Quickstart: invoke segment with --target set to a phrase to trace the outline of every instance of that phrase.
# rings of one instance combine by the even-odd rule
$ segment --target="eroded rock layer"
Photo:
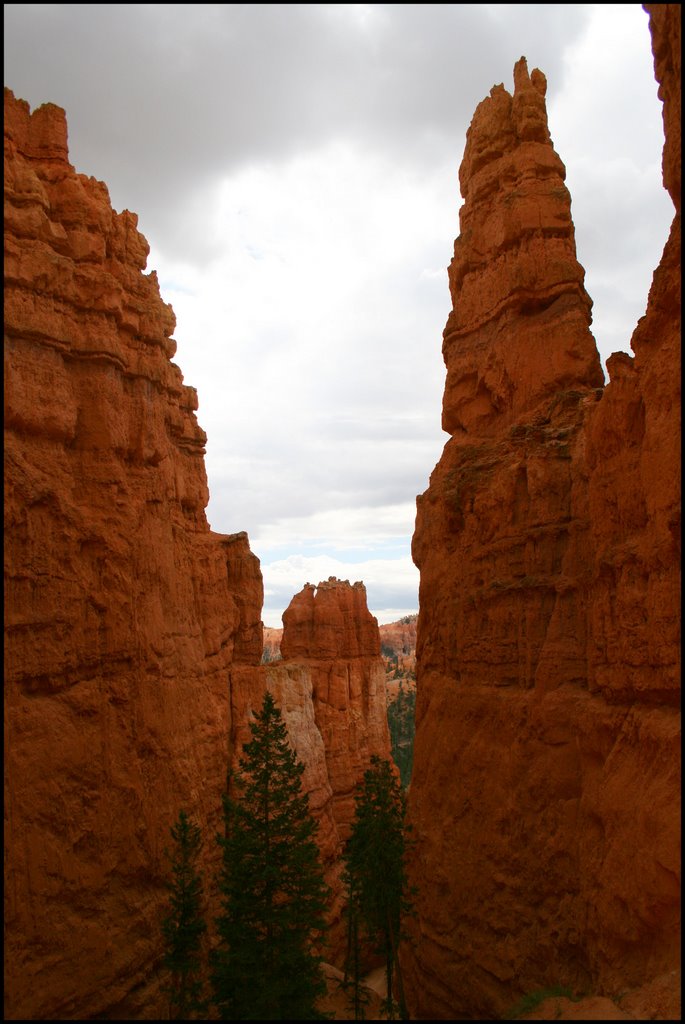
[[[256,672],[261,656],[262,576],[244,533],[224,537],[209,531],[204,511],[208,496],[203,457],[205,437],[196,420],[197,397],[174,364],[173,312],[160,298],[156,275],[143,273],[149,249],[132,213],[114,213],[104,184],[75,172],[68,160],[65,112],[49,103],[34,111],[5,91],[5,987],[5,1019],[84,1019],[95,1016],[126,1018],[159,1013],[157,974],[170,826],[183,806],[204,829],[204,875],[214,874],[228,749],[231,676]]]
[[[319,824],[319,841],[328,881],[332,889],[330,947],[328,957],[344,952],[345,932],[342,919],[343,889],[341,878],[341,857],[354,815],[354,794],[374,754],[391,760],[391,749],[387,713],[385,665],[380,655],[380,637],[377,622],[368,610],[365,585],[331,578],[315,587],[309,583],[293,599],[283,615],[284,628],[280,647],[284,659],[264,666],[266,685],[282,706],[292,743],[306,768],[303,784]],[[235,722],[244,721],[246,730],[249,713],[235,715]],[[238,745],[247,738],[239,735]]]
[[[416,920],[407,924],[416,941],[403,955],[411,1009],[416,1018],[495,1017],[524,993],[559,984],[612,996],[672,972],[679,965],[679,390],[680,384],[679,211],[633,342],[635,357],[613,355],[606,389],[590,328],[590,306],[575,251],[563,166],[550,141],[544,103],[544,77],[521,60],[515,67],[513,96],[497,85],[474,115],[459,176],[465,201],[449,277],[453,303],[442,346],[448,367],[442,420],[451,437],[419,503],[412,554],[421,572],[417,654],[417,731],[409,807],[417,843],[410,879],[418,888]],[[652,5],[650,16],[666,126],[665,177],[675,203],[679,184],[678,161],[669,139],[673,119],[679,121],[679,6]]]
[[[293,599],[283,615],[284,629],[281,648],[284,661],[305,666],[311,675],[315,717],[323,738],[332,793],[334,815],[342,841],[347,839],[354,811],[354,792],[373,755],[390,758],[390,742],[386,712],[385,667],[380,654],[380,636],[377,622],[368,609],[364,584],[331,579],[315,587],[309,583]]]

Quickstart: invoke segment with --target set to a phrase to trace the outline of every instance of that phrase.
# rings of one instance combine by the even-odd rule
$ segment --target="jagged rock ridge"
[[[590,307],[576,255],[563,167],[550,142],[544,105],[544,76],[517,62],[513,97],[498,85],[474,113],[460,174],[464,205],[449,278],[453,301],[443,345],[447,371],[442,423],[451,435],[419,506],[412,553],[421,573],[417,653],[418,695],[414,772],[408,801],[417,844],[411,879],[418,887],[418,918],[407,925],[417,941],[404,955],[411,1010],[418,1018],[495,1017],[523,993],[559,983],[609,996],[648,982],[679,967],[679,427],[680,376],[679,165],[672,139],[679,139],[680,8],[676,4],[648,6],[666,130],[665,179],[677,208],[672,230],[632,344],[635,358],[620,354],[607,361],[612,381],[604,388],[590,324]]]

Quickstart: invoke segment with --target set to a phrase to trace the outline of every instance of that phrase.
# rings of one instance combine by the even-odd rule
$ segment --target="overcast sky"
[[[265,578],[264,624],[275,626],[294,593],[331,575],[366,582],[370,608],[382,623],[418,609],[418,574],[409,557],[417,494],[423,492],[446,439],[440,428],[443,383],[442,332],[450,307],[446,270],[458,230],[458,170],[472,113],[496,82],[513,91],[512,66],[521,55],[547,75],[550,134],[567,170],[578,253],[594,308],[593,329],[603,360],[615,350],[630,351],[631,332],[645,309],[651,277],[662,253],[673,211],[661,182],[662,124],[646,14],[639,5],[355,5],[6,5],[5,11],[5,84],[34,108],[49,100],[67,109],[71,161],[77,170],[106,181],[115,210],[132,209],[152,249],[147,267],[158,271],[163,298],[176,310],[177,364],[199,395],[199,422],[208,435],[206,462],[211,496],[207,514],[212,528],[226,534],[246,529]]]

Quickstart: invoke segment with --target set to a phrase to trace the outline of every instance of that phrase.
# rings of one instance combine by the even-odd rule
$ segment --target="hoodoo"
[[[451,436],[418,507],[413,553],[421,574],[417,650],[417,732],[409,806],[416,844],[410,879],[418,887],[416,919],[407,923],[415,943],[405,951],[405,977],[412,1014],[418,1018],[494,1018],[524,993],[558,984],[612,996],[666,974],[675,993],[680,915],[679,630],[680,229],[680,6],[648,5],[665,125],[664,177],[677,210],[673,227],[632,344],[634,356],[612,355],[606,389],[590,328],[590,305],[576,253],[564,167],[548,136],[544,75],[516,63],[513,95],[497,85],[474,114],[459,175],[464,203],[449,279],[453,303],[442,344],[447,370],[442,424]]]
[[[283,616],[284,628],[281,650],[285,663],[304,665],[311,675],[315,716],[324,742],[334,805],[334,815],[343,840],[347,840],[354,811],[354,791],[373,755],[390,758],[390,742],[386,706],[385,667],[380,655],[380,636],[377,621],[368,610],[365,585],[331,578],[317,587],[309,584],[294,598]]]
[[[385,664],[380,656],[380,630],[367,605],[365,585],[331,578],[316,587],[309,583],[293,599],[283,615],[284,626],[281,647],[283,660],[265,665],[266,685],[281,704],[292,743],[306,766],[304,784],[319,825],[319,841],[329,883],[333,893],[331,912],[330,956],[344,953],[346,934],[342,917],[343,889],[341,878],[343,848],[354,816],[354,794],[374,755],[391,760],[391,747],[388,727]],[[235,720],[245,720],[246,716],[236,715]]]
[[[76,173],[68,161],[65,111],[49,103],[34,111],[5,91],[5,1019],[133,1018],[157,1013],[159,980],[152,968],[159,960],[170,826],[183,806],[202,827],[206,838],[201,866],[206,876],[218,866],[219,850],[212,838],[221,825],[221,792],[225,785],[232,679],[239,672],[260,684],[262,581],[245,533],[223,536],[210,532],[204,511],[208,496],[203,456],[205,437],[196,420],[197,397],[174,364],[174,313],[161,299],[155,273],[143,274],[149,249],[133,214],[113,212],[105,184]]]

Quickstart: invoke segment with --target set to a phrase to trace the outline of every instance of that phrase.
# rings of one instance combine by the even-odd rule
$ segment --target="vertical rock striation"
[[[133,214],[113,212],[105,184],[76,173],[68,162],[65,112],[49,103],[34,111],[5,91],[5,1015],[6,1019],[82,1019],[95,1016],[130,1017],[160,1013],[158,966],[170,826],[183,806],[204,829],[204,874],[213,873],[228,748],[231,679],[235,673],[255,674],[261,655],[262,576],[244,533],[222,536],[209,531],[204,511],[208,496],[203,457],[205,437],[196,420],[197,397],[174,364],[173,312],[160,298],[156,275],[143,273],[149,249]]]
[[[417,920],[408,924],[417,942],[403,955],[412,1014],[420,1018],[496,1016],[524,992],[559,983],[614,994],[678,966],[679,886],[678,540],[679,534],[679,213],[650,293],[648,309],[633,337],[635,357],[611,356],[606,390],[590,326],[590,305],[576,253],[564,169],[548,134],[542,73],[515,66],[513,96],[497,85],[473,116],[460,173],[464,205],[449,278],[454,307],[445,329],[443,349],[447,370],[442,423],[451,436],[418,507],[413,553],[421,574],[417,651],[417,734],[409,806],[417,843],[411,881],[418,887]],[[676,202],[680,166],[668,136],[679,115],[679,7],[653,4],[650,15],[666,127],[665,180]]]

